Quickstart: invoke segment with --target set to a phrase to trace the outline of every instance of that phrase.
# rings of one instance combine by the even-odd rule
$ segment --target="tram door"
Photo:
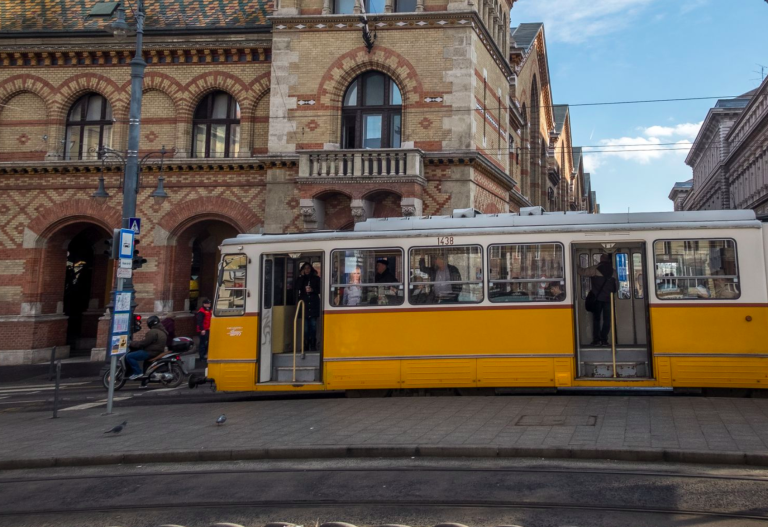
[[[296,318],[297,296],[293,288],[301,266],[305,263],[310,263],[318,274],[322,274],[322,253],[301,254],[297,253],[263,255],[261,284],[262,288],[260,312],[260,361],[258,382],[292,382],[293,380],[294,322],[297,327],[297,339],[301,338],[302,317]],[[300,359],[296,381],[308,381],[319,380],[319,360],[314,356],[308,358],[305,352],[305,359]],[[318,341],[322,343],[322,317],[319,317],[317,330]],[[297,340],[297,354],[301,351],[301,342]]]
[[[608,338],[608,345],[598,346],[593,343],[599,338],[593,334],[593,314],[586,311],[585,300],[591,288],[590,277],[580,277],[577,272],[579,267],[588,267],[599,263],[602,254],[609,254],[618,284],[618,290],[614,297],[614,314],[616,338],[615,376],[619,378],[652,378],[648,304],[647,299],[647,283],[645,242],[618,242],[575,245],[573,249],[573,274],[578,351],[578,375],[582,378],[614,378],[614,360],[610,332]]]

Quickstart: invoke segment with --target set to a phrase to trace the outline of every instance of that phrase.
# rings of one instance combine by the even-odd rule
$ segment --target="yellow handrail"
[[[616,378],[617,377],[616,364],[616,348],[615,325],[614,300],[614,293],[611,293],[611,345],[612,349],[613,371],[613,377]]]
[[[297,345],[296,341],[297,329],[297,322],[300,311],[302,315],[301,334],[301,346],[302,358],[304,355],[304,306],[305,305],[303,300],[299,300],[296,307],[296,312],[294,317],[293,336],[293,368],[292,381],[296,383],[296,357]]]

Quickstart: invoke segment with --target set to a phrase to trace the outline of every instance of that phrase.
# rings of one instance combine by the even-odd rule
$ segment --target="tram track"
[[[327,460],[294,467],[273,467],[192,469],[148,470],[126,466],[119,469],[125,473],[113,473],[110,468],[90,468],[98,473],[54,474],[42,472],[22,477],[0,477],[0,524],[33,525],[37,518],[74,518],[134,515],[177,517],[244,515],[265,516],[291,521],[294,517],[312,515],[342,518],[350,511],[380,510],[382,519],[395,517],[403,510],[426,518],[456,515],[528,516],[533,515],[587,516],[594,515],[645,517],[654,525],[653,515],[687,517],[703,522],[768,523],[768,505],[765,500],[767,478],[758,473],[709,473],[624,467],[606,468],[586,465],[541,467],[401,466],[374,466],[367,462],[345,467],[321,466],[330,464]],[[52,496],[52,500],[40,501],[35,496]]]
[[[702,517],[754,520],[768,523],[768,514],[754,514],[739,512],[726,512],[695,510],[677,508],[616,507],[549,502],[516,502],[512,501],[500,502],[493,501],[419,500],[329,500],[317,501],[297,500],[263,501],[218,502],[186,502],[157,505],[147,505],[135,504],[105,507],[53,508],[40,508],[24,511],[0,511],[0,517],[14,517],[36,515],[52,515],[117,512],[121,511],[144,512],[178,510],[242,508],[255,508],[286,509],[290,508],[401,507],[453,509],[467,508],[482,509],[531,509],[581,511],[605,513],[633,513],[667,515],[680,515]]]

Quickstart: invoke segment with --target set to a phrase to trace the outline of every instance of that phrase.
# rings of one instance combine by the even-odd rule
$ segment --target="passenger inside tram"
[[[461,293],[463,289],[463,285],[459,283],[448,283],[451,282],[461,282],[462,278],[458,268],[456,266],[449,264],[444,256],[437,256],[434,260],[434,264],[429,267],[426,265],[425,258],[422,256],[419,261],[419,265],[420,271],[429,277],[429,281],[433,283],[431,294],[438,303],[453,303],[458,302]]]
[[[548,289],[547,294],[548,299],[552,301],[561,301],[565,300],[566,295],[562,288],[561,284],[558,282],[550,282]]]
[[[331,303],[335,306],[392,305],[399,305],[403,303],[403,294],[402,279],[397,277],[402,272],[397,263],[402,260],[402,251],[390,249],[375,249],[373,250],[338,250],[332,252]]]

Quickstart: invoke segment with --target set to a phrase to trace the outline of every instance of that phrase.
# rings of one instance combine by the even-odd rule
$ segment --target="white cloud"
[[[690,139],[682,139],[672,142],[667,138],[672,135],[687,135],[693,133],[687,128],[682,128],[680,133],[673,130],[668,134],[668,127],[654,126],[645,129],[647,133],[649,131],[659,132],[650,137],[624,137],[612,139],[603,139],[599,141],[599,146],[593,148],[585,147],[585,171],[594,172],[605,163],[608,158],[617,158],[645,165],[671,155],[675,155],[683,157],[687,155],[692,145]],[[686,127],[690,125],[678,125]]]
[[[590,38],[620,31],[636,19],[639,12],[658,0],[591,0],[587,2],[580,0],[531,0],[514,5],[512,12],[512,25],[522,21],[543,21],[548,40],[575,43],[584,42]]]
[[[673,126],[662,126],[656,125],[644,129],[644,135],[651,137],[672,137],[674,136],[694,139],[697,135],[704,121],[697,123],[683,123]]]
[[[591,154],[585,154],[583,157],[584,168],[584,172],[589,173],[595,173],[599,168],[602,164],[602,162],[599,155]]]

